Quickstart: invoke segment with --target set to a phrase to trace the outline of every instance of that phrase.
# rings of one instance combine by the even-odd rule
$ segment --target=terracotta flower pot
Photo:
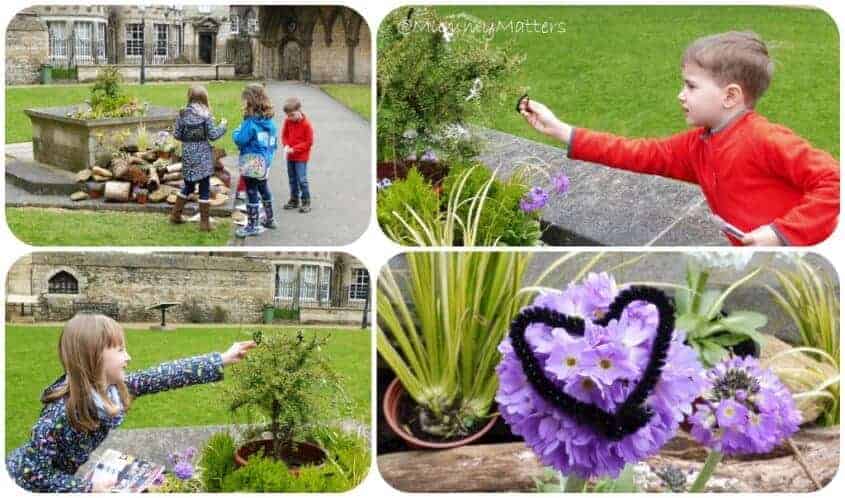
[[[282,460],[288,467],[292,474],[298,474],[298,467],[305,465],[312,465],[321,466],[327,458],[327,454],[325,450],[314,444],[302,442],[303,443],[297,443],[295,448],[287,446],[282,449]],[[236,469],[246,465],[249,457],[264,449],[264,455],[272,457],[273,453],[273,443],[272,439],[261,439],[248,442],[236,449],[234,457]]]
[[[480,438],[492,429],[498,419],[498,415],[493,416],[481,429],[476,432],[461,439],[443,442],[438,442],[426,441],[418,438],[404,429],[399,418],[400,401],[405,393],[404,388],[398,378],[394,379],[386,390],[383,402],[383,410],[386,421],[392,430],[410,446],[419,449],[434,449],[438,450],[459,447],[472,443]]]

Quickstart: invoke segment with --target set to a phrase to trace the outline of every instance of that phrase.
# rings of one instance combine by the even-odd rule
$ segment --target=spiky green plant
[[[528,295],[518,293],[531,255],[526,253],[498,252],[444,253],[414,252],[404,256],[407,267],[407,278],[398,279],[396,270],[386,267],[379,279],[377,341],[378,351],[394,371],[408,393],[419,406],[418,414],[421,426],[429,434],[444,437],[467,434],[487,417],[498,385],[494,369],[499,360],[498,345],[506,333],[509,321],[527,301]]]
[[[825,425],[839,425],[839,373],[840,358],[839,321],[840,305],[837,288],[832,277],[814,266],[804,258],[796,256],[791,261],[791,268],[785,270],[769,268],[779,281],[779,290],[771,286],[766,287],[780,306],[793,320],[798,330],[801,344],[806,347],[802,352],[831,365],[835,367],[837,374],[833,381],[828,374],[805,372],[808,377],[817,381],[816,385],[822,387],[830,396],[824,396],[830,400],[821,419]],[[821,389],[812,389],[815,393]]]

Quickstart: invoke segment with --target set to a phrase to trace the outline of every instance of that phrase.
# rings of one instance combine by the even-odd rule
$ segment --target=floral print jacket
[[[207,108],[198,104],[192,104],[181,111],[174,128],[174,138],[183,142],[182,147],[182,172],[184,180],[194,182],[212,176],[214,168],[211,142],[220,138],[226,133],[226,126],[214,126],[213,118]],[[204,129],[204,136],[205,140],[195,141],[196,137],[188,137],[191,133],[189,129],[197,128]]]
[[[31,440],[15,450],[7,457],[7,470],[17,484],[28,491],[43,492],[91,492],[92,482],[73,476],[106,437],[111,429],[123,422],[123,412],[113,417],[101,417],[100,427],[92,432],[80,431],[72,427],[68,421],[65,403],[66,397],[45,405],[31,433]],[[223,362],[219,352],[163,363],[155,367],[126,375],[125,383],[130,394],[134,397],[186,386],[218,381],[223,378]],[[45,395],[65,382],[64,376],[45,390]]]

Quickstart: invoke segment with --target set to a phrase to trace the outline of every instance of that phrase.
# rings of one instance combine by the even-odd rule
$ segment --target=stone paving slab
[[[549,226],[542,239],[549,245],[691,246],[728,245],[727,241],[709,219],[709,211],[698,186],[655,176],[638,174],[566,158],[566,150],[497,131],[485,129],[478,130],[486,145],[479,159],[491,169],[498,168],[501,176],[506,179],[522,164],[529,162],[533,164],[546,163],[553,172],[563,170],[571,180],[570,192],[564,197],[552,197],[542,212],[542,220]]]
[[[39,194],[69,195],[81,189],[76,180],[76,175],[68,171],[48,167],[36,162],[26,162],[7,155],[5,165],[5,177],[7,182],[12,183],[32,193]]]
[[[107,449],[113,449],[146,460],[166,465],[167,469],[172,471],[172,466],[168,459],[168,455],[176,451],[180,452],[189,447],[193,447],[201,450],[212,435],[219,432],[231,430],[233,426],[218,425],[210,426],[137,429],[118,429],[111,431],[106,439],[93,453],[89,459],[77,472],[76,476],[84,476]],[[345,432],[356,434],[369,443],[370,437],[370,428],[354,420],[345,420],[336,425]]]

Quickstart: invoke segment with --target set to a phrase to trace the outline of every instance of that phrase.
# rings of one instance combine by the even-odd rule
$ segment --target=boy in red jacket
[[[770,85],[773,69],[766,46],[756,34],[747,32],[728,32],[698,39],[687,48],[682,59],[683,88],[678,96],[688,124],[697,128],[663,139],[628,139],[571,126],[558,120],[546,106],[526,98],[519,103],[520,112],[534,128],[567,144],[569,158],[601,163],[620,169],[672,178],[699,184],[712,212],[746,234],[733,235],[726,230],[726,235],[733,245],[813,245],[826,239],[835,229],[839,211],[839,163],[829,154],[817,149],[785,127],[771,123],[754,111],[754,105]]]
[[[310,157],[310,151],[313,144],[313,128],[301,110],[301,101],[297,98],[290,98],[285,101],[283,109],[286,115],[286,119],[283,126],[281,140],[287,154],[287,169],[291,194],[288,202],[283,209],[294,209],[298,208],[301,213],[310,213],[311,198],[307,178],[307,163]]]

